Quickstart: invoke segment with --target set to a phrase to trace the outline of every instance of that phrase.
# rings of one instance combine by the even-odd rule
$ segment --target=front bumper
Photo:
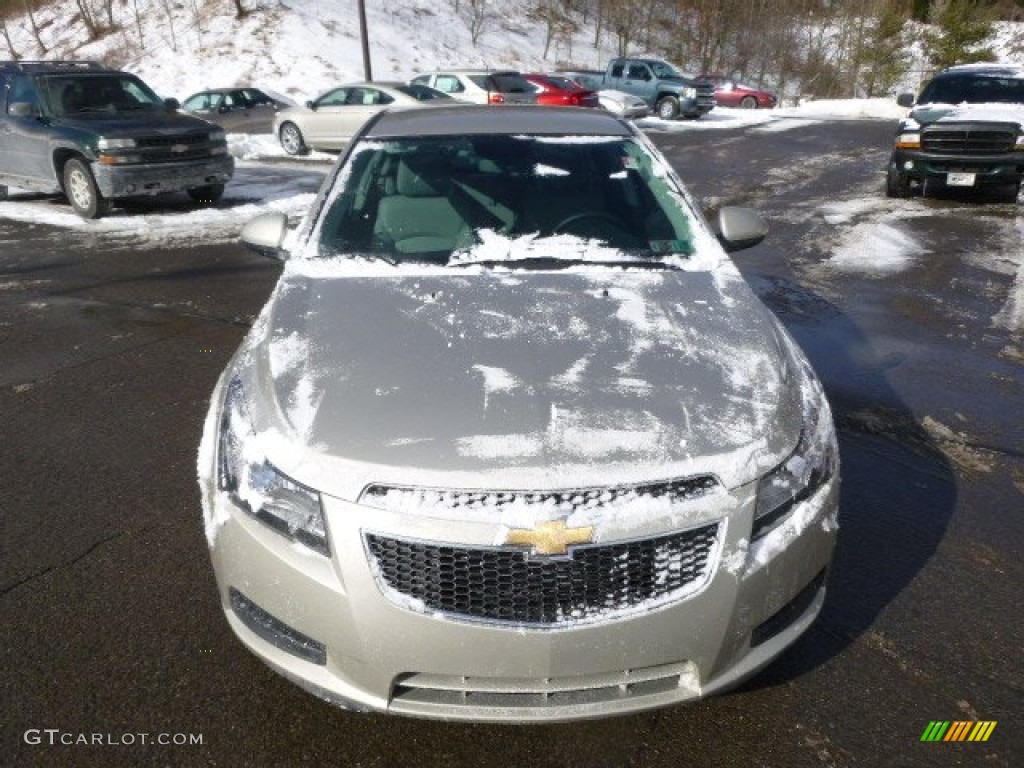
[[[987,155],[941,155],[917,150],[895,149],[890,160],[890,168],[909,179],[915,182],[945,185],[949,174],[973,174],[975,186],[992,186],[1012,184],[1020,184],[1024,179],[1024,151],[1017,150],[1007,153]]]
[[[147,195],[178,191],[215,184],[225,184],[232,178],[234,170],[234,159],[228,154],[198,161],[125,165],[104,165],[96,162],[92,163],[92,171],[100,192],[105,198],[118,198],[137,195]]]
[[[695,99],[680,99],[680,111],[683,116],[689,118],[698,118],[711,111],[718,104],[714,97],[699,96]]]
[[[367,531],[400,537],[482,546],[494,545],[497,526],[403,516],[328,497],[323,500],[332,557],[327,558],[284,538],[246,513],[210,485],[203,488],[207,517],[221,521],[210,549],[225,615],[240,640],[269,666],[309,691],[348,710],[390,712],[438,719],[518,722],[575,720],[637,711],[691,700],[733,687],[771,661],[807,629],[821,608],[837,527],[838,481],[834,478],[794,510],[784,523],[749,546],[755,484],[730,492],[724,517],[721,503],[700,522],[719,520],[719,541],[700,589],[668,604],[616,618],[541,628],[459,619],[433,613],[386,592],[368,558],[364,535]],[[640,530],[636,536],[658,535],[659,531]]]

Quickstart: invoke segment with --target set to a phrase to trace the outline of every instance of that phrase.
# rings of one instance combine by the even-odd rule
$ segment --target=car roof
[[[961,74],[971,74],[992,77],[1007,77],[1024,78],[1024,66],[1008,63],[979,62],[971,64],[957,65],[943,70],[935,75],[936,78]]]
[[[35,61],[22,60],[18,61],[0,61],[0,72],[17,72],[29,74],[64,74],[72,72],[105,73],[114,73],[123,74],[120,70],[109,68],[96,61],[86,60],[69,60]]]
[[[244,85],[238,85],[240,86],[228,87],[209,88],[198,91],[193,95],[205,93],[228,93],[240,90],[257,90],[262,92],[261,89],[254,86]]]
[[[539,106],[504,106],[462,104],[456,105],[386,111],[367,127],[365,138],[376,138],[470,134],[576,135],[622,137],[634,136],[633,128],[613,114],[599,110],[567,107],[556,110]]]
[[[471,75],[518,75],[521,73],[517,70],[505,69],[476,69],[453,68],[449,69],[439,69],[425,74],[448,74]]]

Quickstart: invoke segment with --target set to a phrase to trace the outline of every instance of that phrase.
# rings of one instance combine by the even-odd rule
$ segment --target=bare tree
[[[90,40],[95,40],[99,38],[100,34],[100,28],[90,4],[89,0],[76,0],[76,4],[79,9],[82,20],[86,27]]]
[[[39,27],[36,22],[32,6],[31,0],[23,0],[23,5],[30,22],[30,26],[37,44],[43,54],[47,53],[48,49],[42,40]]]
[[[474,45],[478,43],[479,38],[491,17],[491,9],[489,0],[466,0],[468,7],[465,20],[469,28],[471,39]]]
[[[0,17],[0,32],[3,36],[12,59],[16,61],[20,59],[20,55],[15,49],[10,37],[5,18]]]

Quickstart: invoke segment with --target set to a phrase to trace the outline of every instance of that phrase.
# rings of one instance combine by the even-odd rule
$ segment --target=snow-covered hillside
[[[90,43],[75,0],[37,1],[34,19],[45,50],[39,47],[28,16],[6,23],[13,47],[22,58],[92,58],[136,72],[162,95],[183,98],[203,88],[249,84],[277,91],[301,101],[342,82],[364,79],[356,0],[243,0],[243,6],[252,9],[240,22],[235,19],[235,4],[229,0],[136,0],[111,4],[115,30]],[[525,70],[550,70],[562,65],[601,68],[614,54],[614,44],[606,35],[595,48],[593,27],[583,23],[571,38],[554,37],[545,58],[545,29],[542,23],[527,19],[527,0],[488,0],[489,14],[473,43],[468,2],[453,0],[368,0],[366,9],[374,80],[405,79],[437,67],[507,67]],[[1001,24],[993,48],[1004,55],[1012,42],[1024,36],[1024,23]],[[10,57],[4,40],[0,37],[0,58]],[[918,78],[908,73],[908,82],[915,86]]]
[[[90,44],[73,0],[59,0],[40,9],[34,15],[47,51],[44,55],[36,43],[27,17],[9,24],[12,42],[22,58],[90,58],[117,65],[140,75],[162,95],[183,98],[202,88],[252,83],[302,100],[341,82],[364,79],[356,1],[290,0],[283,2],[245,0],[244,5],[256,9],[237,22],[233,3],[223,0],[195,0],[174,4],[150,0],[138,0],[139,23],[131,3],[114,3],[114,15],[119,29]],[[373,79],[406,80],[419,72],[442,66],[548,69],[569,61],[578,66],[598,66],[612,55],[611,49],[594,49],[593,30],[583,28],[570,44],[561,40],[553,42],[545,61],[543,28],[522,19],[522,1],[492,0],[493,15],[484,25],[474,46],[465,16],[454,13],[452,0],[429,3],[418,0],[392,0],[366,3]],[[9,54],[0,38],[0,59]]]

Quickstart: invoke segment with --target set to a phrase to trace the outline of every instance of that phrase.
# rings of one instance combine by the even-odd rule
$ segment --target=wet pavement
[[[344,713],[311,697],[266,669],[234,639],[220,611],[203,536],[194,474],[200,427],[214,382],[273,286],[280,267],[231,244],[162,244],[0,218],[0,467],[3,525],[0,562],[4,711],[0,765],[165,765],[514,766],[1014,766],[1024,754],[1024,614],[1018,600],[1024,574],[1024,334],[1013,298],[1024,255],[1024,207],[952,197],[885,200],[882,171],[894,126],[881,122],[838,122],[774,131],[743,130],[656,135],[658,142],[705,207],[744,203],[761,211],[774,226],[767,242],[734,257],[749,281],[802,345],[825,383],[840,431],[843,480],[840,537],[824,613],[812,629],[771,667],[737,691],[696,704],[599,722],[525,727],[450,724]],[[921,743],[922,732],[934,720],[997,721],[985,743]],[[246,178],[314,190],[320,171],[279,167]],[[879,258],[865,267],[849,260],[875,247]],[[83,736],[103,735],[104,744],[60,744]],[[884,259],[895,237],[908,259]],[[161,735],[196,740],[202,744],[156,744]]]

